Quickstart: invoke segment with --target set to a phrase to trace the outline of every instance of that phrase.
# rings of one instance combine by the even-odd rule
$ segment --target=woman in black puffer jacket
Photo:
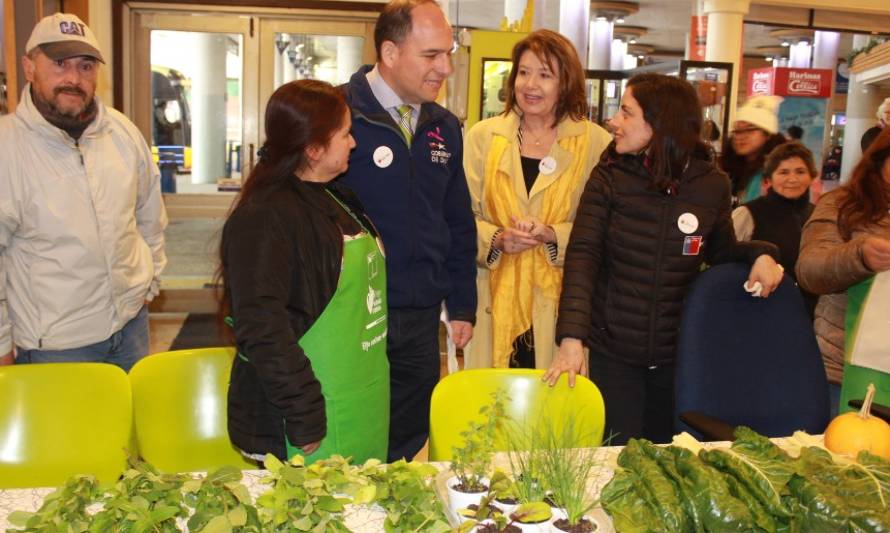
[[[662,75],[646,74],[631,78],[623,97],[621,109],[612,120],[616,138],[590,177],[583,194],[567,248],[563,284],[556,333],[560,351],[544,378],[552,384],[562,372],[587,375],[588,364],[591,378],[600,389],[605,399],[607,431],[618,435],[611,444],[621,444],[633,437],[645,437],[659,443],[669,441],[673,431],[673,365],[685,291],[703,265],[742,260],[753,264],[749,282],[761,281],[764,298],[780,283],[783,274],[776,262],[779,253],[774,245],[758,241],[737,243],[732,226],[730,180],[715,167],[710,149],[700,140],[701,112],[695,91],[687,82]]]

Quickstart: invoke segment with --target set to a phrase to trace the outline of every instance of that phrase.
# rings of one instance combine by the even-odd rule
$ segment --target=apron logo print
[[[368,276],[370,280],[376,278],[379,273],[377,261],[377,252],[372,252],[367,255],[366,259],[368,266]]]
[[[369,286],[368,295],[367,293],[366,302],[367,308],[369,313],[373,314],[378,313],[382,310],[382,291],[375,289]]]

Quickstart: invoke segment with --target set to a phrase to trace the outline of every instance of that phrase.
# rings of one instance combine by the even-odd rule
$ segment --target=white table
[[[33,489],[0,490],[0,531],[5,531],[9,526],[7,519],[9,513],[16,510],[27,511],[36,511],[42,503],[44,497],[55,489],[48,488]],[[382,532],[385,515],[382,510],[365,506],[348,506],[345,515],[345,524],[355,533],[375,533]],[[588,482],[588,490],[594,494],[599,494],[607,482],[613,477],[621,447],[600,447],[594,454],[594,460],[598,464]],[[260,481],[269,473],[259,470],[243,471],[244,476],[242,482],[254,498],[269,488]],[[447,503],[447,492],[445,488],[445,481],[450,475],[447,463],[432,463],[440,469],[440,473],[436,478],[435,489],[440,498]],[[609,518],[601,508],[596,508],[592,514],[599,524],[598,533],[609,533],[614,531]],[[505,454],[498,453],[493,462],[496,467],[509,471],[509,464]],[[794,438],[772,440],[785,449],[794,448]],[[702,443],[706,448],[730,446],[728,442]],[[817,436],[811,441],[803,444],[821,444],[821,436]],[[449,515],[449,519],[454,523],[455,517]]]

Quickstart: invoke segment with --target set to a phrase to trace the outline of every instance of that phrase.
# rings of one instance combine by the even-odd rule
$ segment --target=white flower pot
[[[505,517],[508,517],[518,508],[519,504],[505,503],[499,501],[496,499],[491,503],[501,509]]]
[[[566,517],[565,511],[559,510],[560,513],[558,517],[555,512],[554,515],[551,519],[550,525],[552,533],[566,533],[565,531],[559,528],[553,523],[557,521]],[[583,518],[592,523],[594,532],[599,531],[599,525],[597,521],[591,516],[585,514]]]
[[[483,497],[487,492],[487,489],[483,491],[471,493],[461,492],[453,488],[460,483],[457,477],[451,477],[446,482],[446,486],[448,491],[449,503],[449,507],[455,515],[459,515],[457,509],[467,508],[473,504],[478,505]],[[487,488],[489,481],[486,477],[482,479]]]

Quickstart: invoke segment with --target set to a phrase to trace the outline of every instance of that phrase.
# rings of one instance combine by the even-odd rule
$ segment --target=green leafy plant
[[[86,510],[87,507],[99,493],[99,486],[95,476],[78,475],[69,479],[63,486],[46,496],[40,508],[35,512],[14,511],[7,516],[8,522],[16,528],[9,531],[21,531],[31,533],[68,530],[74,532],[81,532],[86,531],[91,519]],[[68,529],[62,529],[63,524]]]
[[[334,458],[314,463],[307,467],[302,456],[294,456],[288,463],[284,463],[270,454],[266,456],[264,463],[271,476],[263,480],[273,485],[272,489],[258,497],[256,501],[258,514],[262,523],[269,531],[282,532],[312,531],[316,533],[331,532],[347,533],[349,531],[343,522],[342,513],[346,504],[350,502],[350,498],[334,496],[344,490],[350,481],[349,463],[341,458]]]
[[[359,474],[370,482],[370,490],[363,490],[365,497],[356,499],[354,503],[375,503],[384,509],[387,515],[383,525],[387,533],[404,533],[417,532],[442,533],[452,530],[446,520],[439,500],[432,488],[433,480],[438,471],[430,464],[400,461],[387,465],[381,465],[379,461],[367,461],[359,470]]]
[[[99,499],[102,509],[93,516],[89,528],[90,533],[123,532],[139,533],[148,531],[162,533],[180,531],[176,519],[188,517],[188,510],[184,503],[181,488],[188,476],[181,474],[161,474],[151,465],[130,456],[130,468],[123,473],[121,479]]]
[[[506,416],[506,408],[507,394],[502,388],[492,392],[492,402],[483,406],[478,410],[483,420],[479,421],[473,420],[469,422],[466,429],[460,433],[463,440],[463,446],[453,448],[453,458],[451,464],[451,468],[459,482],[458,489],[467,492],[481,492],[487,489],[483,480],[488,473],[494,448],[495,439],[502,429]]]
[[[236,467],[228,466],[209,473],[202,479],[187,480],[182,487],[185,503],[194,510],[187,522],[189,531],[201,531],[205,533],[218,532],[257,533],[262,530],[257,511],[252,504],[252,499],[245,486],[241,484],[242,472]]]

